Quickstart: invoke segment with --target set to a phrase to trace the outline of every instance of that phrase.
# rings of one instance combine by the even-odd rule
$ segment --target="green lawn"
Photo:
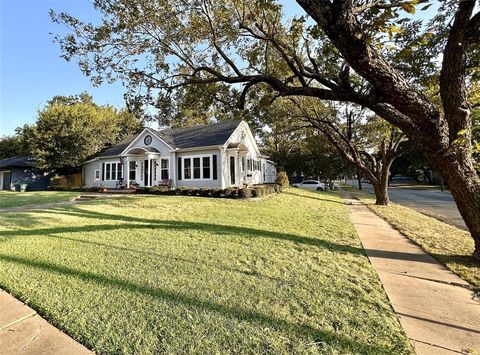
[[[71,192],[43,191],[20,192],[6,191],[0,191],[0,208],[18,207],[21,206],[29,205],[46,204],[59,202],[68,200],[73,198],[79,195],[79,193]]]
[[[378,215],[386,220],[394,227],[419,245],[426,251],[446,266],[452,271],[474,286],[480,288],[480,265],[471,256],[474,250],[474,242],[469,233],[466,231],[432,217],[426,215],[411,208],[406,207],[393,203],[388,206],[378,206],[374,204],[374,196],[370,194],[346,187],[342,187],[360,198],[372,210]]]
[[[297,354],[312,353],[344,354],[353,353],[411,353],[412,349],[363,250],[348,216],[348,210],[335,194],[308,192],[296,189],[260,200],[234,200],[171,196],[135,196],[112,200],[91,202],[49,210],[2,214],[0,230],[0,285],[26,302],[53,323],[97,353],[157,354],[162,353],[196,353],[203,354],[248,353]]]

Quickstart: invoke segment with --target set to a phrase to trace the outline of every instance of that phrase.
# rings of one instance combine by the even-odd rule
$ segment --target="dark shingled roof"
[[[208,125],[169,130],[157,131],[161,137],[170,137],[166,141],[174,147],[177,148],[191,148],[207,146],[223,145],[228,139],[241,122],[241,120],[230,120],[232,121],[220,122]]]
[[[126,147],[139,135],[129,135],[129,136],[119,143],[106,150],[97,156],[99,157],[108,156],[112,156],[121,154]]]
[[[0,168],[19,167],[25,168],[28,167],[33,167],[34,163],[34,159],[33,157],[25,156],[17,156],[13,157],[0,160]]]
[[[207,146],[223,145],[228,139],[241,122],[241,120],[231,120],[233,121],[219,122],[208,125],[185,128],[157,131],[152,129],[159,137],[172,147],[181,149],[186,148],[193,148]],[[121,142],[101,153],[98,157],[118,155],[122,153],[125,148],[139,135],[131,135]]]

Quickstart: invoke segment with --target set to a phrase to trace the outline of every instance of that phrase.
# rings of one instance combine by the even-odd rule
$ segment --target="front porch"
[[[149,187],[161,185],[166,186],[171,185],[170,161],[170,157],[163,156],[154,148],[135,147],[130,150],[123,156],[120,159],[126,173],[122,175],[124,185],[129,186]]]

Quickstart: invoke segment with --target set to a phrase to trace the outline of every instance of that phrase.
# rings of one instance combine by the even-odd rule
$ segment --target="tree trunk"
[[[389,203],[389,199],[387,181],[382,179],[379,184],[372,184],[375,192],[376,200],[375,204],[378,205],[382,205],[387,206]]]
[[[448,180],[450,191],[455,201],[459,211],[463,218],[468,228],[475,243],[475,250],[473,256],[476,260],[480,261],[480,180],[471,162],[467,161],[460,162],[450,155],[445,156],[429,155],[428,157],[440,170],[442,175]]]

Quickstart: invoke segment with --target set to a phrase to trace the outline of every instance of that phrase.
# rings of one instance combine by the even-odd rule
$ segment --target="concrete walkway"
[[[480,353],[480,303],[475,300],[470,286],[401,234],[357,200],[347,199],[346,201],[350,206],[351,218],[359,235],[368,256],[379,277],[399,319],[417,354],[467,354],[474,350]]]
[[[0,290],[0,355],[28,354],[35,355],[67,355],[71,354],[80,355],[92,355],[93,353],[65,334],[50,324],[36,313],[36,312],[3,290]]]

